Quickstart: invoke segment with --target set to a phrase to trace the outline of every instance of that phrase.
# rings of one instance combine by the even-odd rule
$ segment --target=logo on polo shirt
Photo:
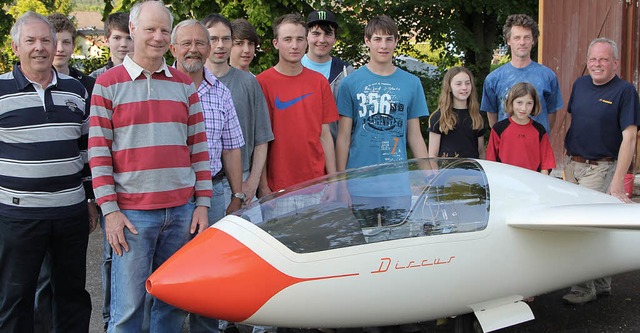
[[[66,106],[73,112],[75,112],[80,111],[78,106],[74,101],[70,100],[66,100],[65,103]]]

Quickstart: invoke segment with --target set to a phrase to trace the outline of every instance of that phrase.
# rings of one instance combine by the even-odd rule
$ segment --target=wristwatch
[[[243,204],[246,198],[246,195],[244,193],[240,192],[238,193],[234,193],[231,195],[231,199],[236,198],[240,199]]]

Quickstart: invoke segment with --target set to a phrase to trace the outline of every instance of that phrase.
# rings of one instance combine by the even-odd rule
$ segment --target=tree
[[[489,72],[494,49],[503,41],[502,34],[502,27],[508,15],[516,13],[525,13],[537,19],[537,12],[538,0],[488,0],[480,1],[458,0],[404,0],[395,3],[387,8],[383,8],[384,12],[401,22],[400,27],[405,35],[414,36],[418,42],[429,39],[435,47],[443,47],[445,64],[451,64],[458,58],[463,58],[463,64],[472,70],[476,75],[478,83],[482,83]]]

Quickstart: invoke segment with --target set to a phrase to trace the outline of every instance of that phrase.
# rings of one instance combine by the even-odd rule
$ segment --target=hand
[[[260,186],[258,189],[258,198],[261,198],[271,194],[272,192],[268,185],[264,185],[266,186]]]
[[[87,208],[88,208],[89,226],[89,234],[91,234],[97,227],[99,223],[99,219],[100,217],[98,213],[97,206],[95,203],[88,203]]]
[[[337,186],[339,186],[340,185],[333,183],[334,184],[329,183],[331,184],[326,185],[324,189],[322,194],[321,201],[323,203],[336,201],[338,198],[338,191]]]
[[[232,197],[229,205],[226,210],[226,214],[228,215],[235,211],[236,211],[243,207],[242,206],[243,202],[238,198],[234,197]]]
[[[627,194],[626,192],[625,194],[624,184],[621,185],[623,186],[617,186],[612,182],[609,189],[608,193],[613,196],[620,200],[621,202],[626,203],[632,203]]]
[[[105,229],[106,237],[115,254],[121,256],[123,253],[123,248],[125,252],[129,252],[129,247],[124,235],[124,228],[127,227],[132,234],[137,235],[138,233],[135,227],[121,211],[116,211],[105,215]]]
[[[245,195],[246,197],[243,204],[245,205],[251,202],[255,196],[257,191],[257,184],[255,185],[252,184],[247,181],[246,181],[242,183],[242,191]]]
[[[208,215],[208,207],[204,206],[197,206],[194,211],[192,217],[192,221],[190,229],[190,234],[200,233],[204,231],[209,226]]]

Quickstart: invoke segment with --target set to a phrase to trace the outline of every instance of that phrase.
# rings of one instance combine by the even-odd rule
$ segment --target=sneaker
[[[590,302],[596,299],[596,294],[589,294],[578,291],[572,291],[567,294],[563,296],[563,300],[567,303],[576,305],[583,304]]]
[[[599,296],[610,296],[611,294],[611,288],[601,289],[597,289],[596,287],[596,295]]]

